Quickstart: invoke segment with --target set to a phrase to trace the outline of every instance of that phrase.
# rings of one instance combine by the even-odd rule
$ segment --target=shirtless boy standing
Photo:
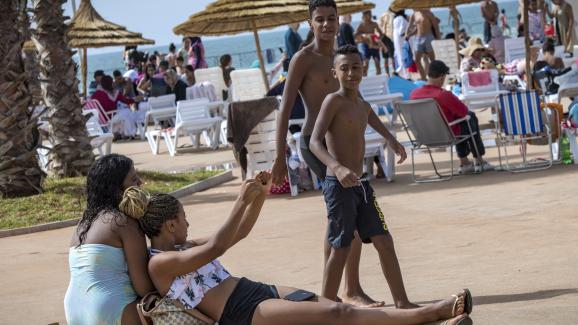
[[[287,178],[286,151],[286,138],[290,113],[298,94],[300,94],[305,104],[306,117],[301,135],[300,146],[301,153],[307,164],[320,179],[325,178],[326,168],[310,151],[309,144],[313,128],[323,101],[327,95],[339,89],[339,82],[334,78],[332,73],[334,52],[334,42],[339,26],[336,5],[333,0],[310,0],[310,17],[309,24],[315,35],[314,41],[296,54],[290,64],[277,125],[277,157],[272,169],[273,183],[280,184]],[[364,293],[359,282],[359,264],[361,252],[361,241],[356,237],[352,242],[351,249],[345,268],[345,287],[341,297],[343,302],[358,306],[373,307],[382,307],[384,302],[376,302]],[[330,245],[324,240],[324,257],[326,262],[330,252]],[[406,308],[411,305],[406,301],[397,306]]]
[[[363,243],[373,243],[379,255],[383,273],[388,283],[397,307],[409,304],[404,285],[392,238],[385,223],[384,216],[376,201],[374,192],[368,181],[362,176],[365,145],[364,133],[368,124],[385,137],[389,146],[401,155],[400,163],[406,158],[404,148],[387,130],[369,104],[361,98],[358,88],[363,76],[362,63],[357,48],[347,45],[340,48],[336,53],[333,74],[340,84],[340,89],[325,98],[311,137],[311,150],[327,167],[327,175],[323,183],[323,193],[326,201],[329,223],[327,240],[331,246],[330,256],[325,266],[322,295],[330,299],[336,299],[345,263],[356,230]]]
[[[366,76],[367,74],[370,59],[373,59],[376,69],[376,74],[381,75],[380,60],[380,49],[371,46],[374,41],[371,39],[376,32],[380,35],[377,39],[380,43],[383,35],[379,26],[376,22],[372,20],[372,14],[371,10],[363,11],[362,17],[362,21],[357,28],[355,36],[359,41],[363,58],[363,69],[364,67],[363,75]]]
[[[416,40],[415,45],[413,48],[415,52],[415,60],[421,79],[426,81],[426,71],[428,70],[430,62],[435,61],[435,56],[432,45],[432,41],[440,38],[439,19],[428,9],[423,10],[417,10],[410,18],[406,33],[406,39],[409,39],[411,36],[416,35]],[[422,58],[425,62],[425,67],[422,62]]]

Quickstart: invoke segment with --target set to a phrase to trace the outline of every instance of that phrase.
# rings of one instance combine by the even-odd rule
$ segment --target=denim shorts
[[[329,221],[328,226],[328,241],[333,248],[349,247],[354,237],[355,230],[357,230],[362,242],[370,244],[372,236],[385,235],[389,232],[383,213],[377,203],[374,191],[367,180],[363,180],[359,186],[348,188],[344,188],[335,176],[326,176],[323,185],[323,192],[326,204],[328,217]]]

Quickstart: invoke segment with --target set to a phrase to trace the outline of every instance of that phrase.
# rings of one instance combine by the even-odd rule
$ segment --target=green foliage
[[[44,185],[45,193],[30,197],[7,199],[0,199],[0,229],[10,229],[30,226],[52,222],[80,218],[86,205],[85,186],[85,177],[59,179],[50,177],[45,180]],[[144,171],[138,171],[139,176],[144,183],[143,188],[152,193],[167,193],[199,181],[206,179],[219,173],[218,171],[197,171],[189,173],[167,173]]]

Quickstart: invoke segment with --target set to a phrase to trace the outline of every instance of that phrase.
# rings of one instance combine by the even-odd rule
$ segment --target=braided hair
[[[88,172],[86,183],[87,206],[78,225],[78,231],[79,247],[84,242],[86,235],[93,223],[102,212],[110,212],[119,216],[118,207],[122,198],[123,188],[123,183],[133,166],[133,161],[129,158],[125,156],[116,154],[109,154],[95,161]]]
[[[181,204],[177,199],[170,195],[166,194],[159,194],[151,195],[142,189],[137,187],[131,187],[125,190],[122,201],[119,206],[120,211],[132,218],[138,220],[143,231],[150,239],[159,235],[163,225],[166,221],[176,219],[178,215]]]

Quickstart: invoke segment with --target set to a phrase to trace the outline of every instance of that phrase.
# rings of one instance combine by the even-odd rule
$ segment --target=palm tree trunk
[[[36,150],[39,140],[36,120],[29,108],[31,100],[27,83],[28,77],[24,70],[22,58],[22,47],[24,40],[22,33],[23,17],[26,7],[26,0],[2,0],[0,4],[0,156],[0,196],[5,197],[28,196],[42,192],[42,182],[45,175],[40,168]]]
[[[48,107],[47,118],[49,125],[49,140],[52,146],[49,156],[50,163],[48,167],[49,173],[59,177],[69,177],[87,174],[89,168],[95,159],[85,125],[86,119],[82,114],[82,106],[79,95],[76,63],[72,59],[73,54],[67,43],[66,32],[62,7],[65,0],[33,0],[33,6],[34,16],[37,26],[33,34],[33,39],[39,52],[41,87],[45,105]]]

